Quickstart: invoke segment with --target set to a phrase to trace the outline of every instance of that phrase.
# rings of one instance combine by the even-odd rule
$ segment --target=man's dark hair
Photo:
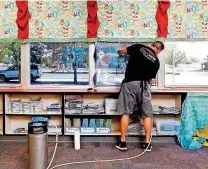
[[[162,51],[165,47],[164,48],[164,43],[160,41],[155,41],[154,44],[158,43],[159,45],[160,43],[160,50]]]

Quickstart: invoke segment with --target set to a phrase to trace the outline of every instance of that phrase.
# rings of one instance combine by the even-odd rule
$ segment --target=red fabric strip
[[[97,14],[98,8],[97,2],[96,0],[94,1],[90,0],[92,1],[87,1],[87,8],[88,12],[87,23],[87,38],[97,38],[97,31],[99,26],[99,22]]]
[[[157,35],[158,37],[162,37],[166,38],[168,34],[168,16],[167,11],[170,6],[170,1],[168,0],[158,0],[158,6],[156,14],[156,19],[158,26],[157,31]]]
[[[18,6],[17,18],[16,22],[18,27],[18,39],[22,40],[24,39],[28,39],[29,35],[29,24],[30,14],[28,8],[28,1],[26,0],[16,0],[17,8]]]

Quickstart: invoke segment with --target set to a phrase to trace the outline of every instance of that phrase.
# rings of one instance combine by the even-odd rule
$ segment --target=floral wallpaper
[[[136,1],[120,0],[115,1],[113,0],[108,1],[102,0],[98,0],[98,16],[100,25],[98,31],[98,38],[156,38],[157,24],[155,18],[157,7],[157,0],[134,0]],[[87,4],[86,0],[78,1],[64,0],[60,1],[52,0],[38,0],[34,1],[29,1],[29,10],[31,14],[31,18],[29,22],[29,39],[47,38],[60,39],[81,38],[86,38],[87,34],[87,26],[86,22],[87,16]],[[171,5],[168,11],[169,22],[168,31],[168,38],[208,38],[208,0],[171,0]],[[0,39],[17,39],[17,33],[18,29],[16,23],[17,8],[15,0],[1,0],[0,7]]]
[[[157,25],[155,18],[157,7],[157,1],[153,0],[145,0],[127,1],[123,0],[115,1],[107,1],[102,0],[98,1],[98,16],[100,24],[100,26],[98,30],[98,37],[101,38],[154,38],[156,37]]]
[[[0,5],[0,39],[7,38],[17,38],[17,31],[18,29],[16,23],[17,9],[18,11],[16,4],[16,0],[1,0]]]
[[[171,1],[171,5],[168,11],[169,21],[168,34],[168,38],[208,38],[208,0],[189,0],[187,1],[177,0],[175,1]]]
[[[38,1],[29,1],[29,10],[31,14],[30,27],[30,32],[29,34],[30,38],[52,38],[56,39],[77,38],[86,38],[87,32],[87,27],[86,23],[87,13],[86,1],[76,1],[64,0],[60,1],[46,0],[40,0]]]

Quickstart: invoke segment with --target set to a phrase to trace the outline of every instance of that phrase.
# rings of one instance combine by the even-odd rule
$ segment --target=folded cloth
[[[142,123],[137,122],[133,122],[129,124],[127,131],[127,135],[145,135],[145,133],[144,126],[140,124]],[[156,129],[155,126],[152,130],[152,135],[157,135]]]
[[[159,106],[159,109],[161,109],[161,114],[180,114],[180,110],[178,108],[174,107],[167,107]]]

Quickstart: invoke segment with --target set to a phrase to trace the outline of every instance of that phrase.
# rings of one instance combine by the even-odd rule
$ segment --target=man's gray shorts
[[[129,115],[134,113],[139,115],[143,118],[151,117],[153,116],[151,98],[151,92],[149,83],[145,82],[137,81],[131,81],[133,82],[129,82],[123,83],[121,88],[118,100],[117,107],[117,112],[120,114],[124,114]],[[142,92],[142,88],[143,90],[143,95]],[[143,85],[140,84],[143,83]],[[142,93],[142,97],[141,95]]]

